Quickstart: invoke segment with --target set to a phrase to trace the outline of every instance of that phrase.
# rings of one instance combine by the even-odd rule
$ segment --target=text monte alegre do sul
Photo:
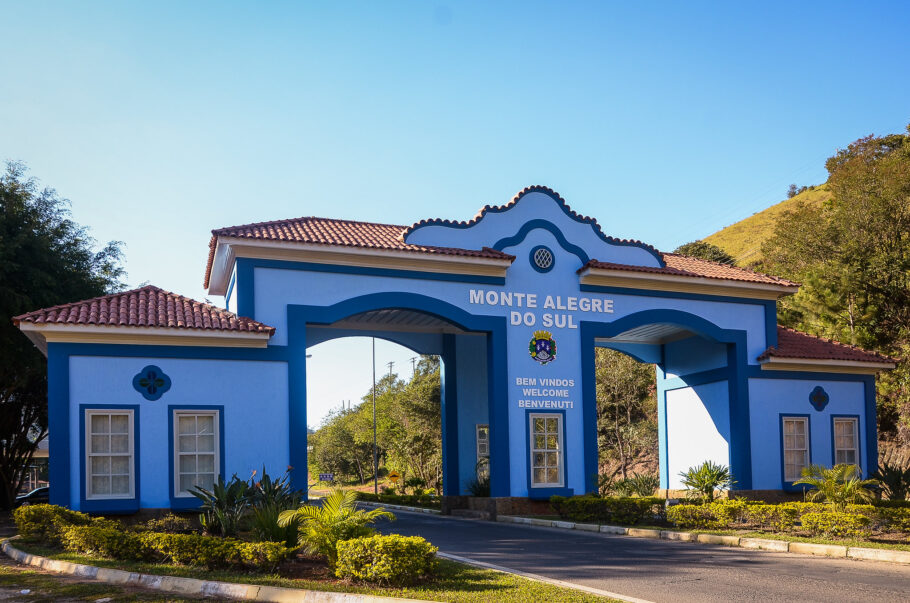
[[[510,311],[510,324],[514,326],[523,325],[531,327],[538,326],[557,328],[578,328],[578,323],[570,312],[595,313],[613,313],[613,300],[595,297],[548,295],[542,296],[532,293],[512,292],[476,289],[471,289],[469,293],[469,304],[499,306],[518,309]],[[545,312],[538,314],[539,309],[565,312]]]

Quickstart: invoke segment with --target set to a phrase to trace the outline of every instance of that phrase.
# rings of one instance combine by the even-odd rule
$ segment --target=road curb
[[[274,603],[383,603],[397,602],[428,603],[422,600],[407,599],[350,593],[341,593],[203,580],[165,575],[146,574],[93,566],[52,559],[27,553],[12,546],[10,538],[0,540],[0,549],[8,556],[19,563],[38,567],[52,572],[90,579],[118,586],[132,586],[164,592],[186,595],[197,595],[228,599],[250,600]]]
[[[432,514],[440,515],[441,511],[437,509],[418,507],[413,507],[401,505],[395,505],[378,502],[358,500],[356,503],[373,507],[380,507],[388,509],[419,513]]]
[[[602,525],[597,529],[595,524],[582,524],[561,520],[550,520],[517,516],[499,515],[496,521],[529,527],[539,527],[568,530],[574,530],[640,538],[693,542],[776,552],[787,552],[797,554],[896,563],[910,566],[910,551],[857,547],[848,547],[841,545],[821,544],[758,538],[748,538],[730,535],[698,534],[682,531]]]

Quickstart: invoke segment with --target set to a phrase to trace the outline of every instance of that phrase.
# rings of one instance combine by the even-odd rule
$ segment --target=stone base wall
[[[499,515],[544,515],[555,514],[548,501],[542,500],[534,500],[523,497],[496,497],[492,498],[467,496],[443,496],[441,502],[441,513],[449,515],[459,511],[468,511],[482,514],[486,518],[493,520]]]

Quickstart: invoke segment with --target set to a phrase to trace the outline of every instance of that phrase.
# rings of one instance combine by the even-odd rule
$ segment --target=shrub
[[[236,539],[215,537],[197,534],[171,534],[147,532],[139,535],[142,545],[165,560],[180,564],[206,567],[211,569],[235,566],[244,566],[264,570],[271,570],[290,555],[292,551],[280,543],[264,542],[244,542]]]
[[[198,486],[191,489],[190,493],[202,501],[200,521],[206,533],[224,536],[232,536],[236,534],[242,517],[250,503],[250,494],[248,484],[238,478],[235,474],[230,481],[226,483],[221,475],[211,491]]]
[[[711,461],[706,461],[701,465],[690,469],[679,474],[682,478],[682,482],[687,490],[687,497],[700,499],[713,502],[715,495],[715,490],[729,490],[736,482],[728,466],[716,464]]]
[[[89,525],[93,521],[89,515],[62,507],[48,504],[39,504],[19,507],[13,511],[13,517],[19,534],[25,539],[41,541],[50,544],[59,544],[59,532],[62,528],[74,525]]]
[[[839,464],[829,468],[813,464],[803,469],[801,478],[793,483],[796,485],[804,484],[814,487],[807,494],[807,500],[814,502],[826,502],[830,504],[838,511],[844,511],[848,503],[866,503],[874,500],[874,495],[869,488],[878,485],[877,481],[873,479],[861,480],[861,473],[857,465]]]
[[[655,519],[662,519],[664,515],[664,501],[660,499],[647,497],[637,498],[604,498],[587,495],[583,496],[569,497],[553,496],[550,500],[551,505],[562,518],[580,522],[603,523],[608,524],[631,525]]]
[[[711,509],[706,505],[697,505],[679,504],[667,508],[667,520],[681,528],[708,529],[726,527],[720,524]]]
[[[397,586],[411,584],[421,578],[432,574],[437,566],[436,552],[439,550],[421,537],[408,537],[397,535],[377,535],[370,537],[358,538],[342,541],[337,544],[338,560],[335,571],[336,577]]]
[[[179,516],[173,513],[169,513],[161,517],[149,520],[137,527],[138,531],[160,532],[165,533],[182,534],[196,533],[196,528],[192,520],[188,518]]]
[[[762,528],[780,532],[791,531],[795,523],[799,516],[799,508],[790,504],[777,505],[773,504],[755,504],[747,507],[745,520],[748,522],[757,525]]]
[[[408,506],[421,506],[439,508],[441,504],[440,498],[432,494],[410,495],[393,495],[366,493],[358,492],[357,495],[358,500],[391,504],[396,504]]]
[[[141,560],[149,558],[151,552],[143,543],[139,534],[132,532],[127,532],[112,526],[82,525],[74,525],[60,529],[60,541],[65,550],[85,554],[113,559],[134,560]]]
[[[878,480],[886,496],[891,500],[900,501],[904,501],[910,491],[910,466],[903,468],[899,466],[883,463],[872,477]]]
[[[858,514],[833,511],[818,513],[807,513],[801,517],[802,527],[814,535],[840,537],[858,537],[869,522],[868,518]]]
[[[330,567],[334,568],[337,561],[337,543],[343,540],[373,535],[374,530],[368,525],[381,518],[394,519],[394,515],[383,508],[369,511],[356,509],[357,491],[334,490],[320,505],[304,505],[294,510],[283,511],[279,517],[279,524],[283,526],[289,525],[293,522],[299,522],[298,544],[311,554],[318,554],[326,557]]]
[[[294,509],[300,504],[303,494],[300,490],[296,490],[291,487],[289,471],[277,479],[270,478],[263,465],[261,480],[255,481],[255,475],[251,480],[249,489],[252,506],[252,530],[256,539],[261,541],[280,542],[291,548],[296,548],[297,535],[299,526],[299,521],[293,521],[283,526],[278,523],[279,514],[284,511]]]

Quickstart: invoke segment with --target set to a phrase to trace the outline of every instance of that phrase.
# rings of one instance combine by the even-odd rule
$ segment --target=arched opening
[[[659,310],[640,312],[589,330],[590,345],[620,353],[638,362],[654,366],[653,401],[643,400],[640,375],[629,375],[640,369],[603,353],[587,354],[586,375],[590,373],[594,412],[588,411],[597,432],[596,450],[589,450],[599,478],[609,478],[637,467],[648,473],[653,466],[654,450],[643,447],[642,439],[656,444],[659,487],[664,490],[682,490],[681,473],[708,460],[733,468],[739,488],[749,489],[751,480],[751,462],[747,430],[736,429],[748,416],[748,401],[742,375],[737,369],[737,356],[744,353],[744,332],[722,329],[702,318],[680,311]],[[610,375],[604,364],[625,370],[626,374]],[[614,421],[612,434],[608,433],[610,418]],[[656,438],[647,431],[656,426]],[[624,423],[620,414],[628,410]],[[615,391],[624,385],[628,391]],[[603,482],[591,486],[603,487]]]

